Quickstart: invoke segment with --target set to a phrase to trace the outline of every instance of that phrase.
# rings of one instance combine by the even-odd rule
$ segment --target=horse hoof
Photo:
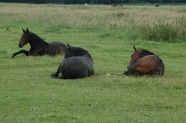
[[[11,58],[14,58],[15,57],[14,53]]]
[[[51,74],[52,79],[53,78],[57,78],[58,77],[54,74]]]
[[[128,71],[126,71],[122,74],[128,75],[129,74]]]

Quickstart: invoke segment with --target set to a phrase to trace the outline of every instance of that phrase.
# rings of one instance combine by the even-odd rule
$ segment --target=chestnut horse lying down
[[[133,49],[134,47],[134,52],[131,56],[131,60],[127,68],[129,69],[123,73],[126,75],[131,76],[140,76],[144,75],[153,76],[162,76],[164,73],[165,68],[164,65],[163,61],[158,57],[160,56],[158,56],[152,52],[148,51],[149,50],[136,49],[134,45]]]

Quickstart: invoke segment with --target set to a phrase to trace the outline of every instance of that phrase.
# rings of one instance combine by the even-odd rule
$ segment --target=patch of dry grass
[[[94,10],[95,6],[87,6],[87,7],[79,5],[75,6],[71,5],[47,5],[49,6],[40,5],[39,7],[32,5],[22,4],[18,4],[10,8],[7,4],[2,4],[1,2],[0,7],[0,15],[7,15],[7,18],[0,18],[1,22],[4,21],[8,21],[8,16],[10,20],[11,19],[27,23],[40,23],[45,22],[45,24],[64,24],[69,26],[78,27],[78,28],[86,26],[95,26],[97,27],[110,29],[117,27],[117,29],[119,28],[124,29],[128,28],[134,25],[142,25],[145,23],[155,23],[161,20],[167,23],[172,23],[176,20],[180,18],[186,18],[186,16],[185,12],[180,12],[180,11],[183,6],[179,7],[177,6],[176,8],[172,6],[161,6],[161,8],[151,8],[154,6],[139,6],[129,7],[131,6],[117,8],[109,6],[100,6],[95,9]]]
[[[67,29],[72,29],[88,31],[100,32],[104,35],[117,35],[117,37],[127,37],[135,40],[139,38],[147,40],[185,40],[186,28],[186,24],[184,23],[186,20],[186,15],[184,11],[183,12],[184,6],[162,6],[158,8],[151,6],[132,6],[118,7],[106,6],[102,5],[98,6],[68,5],[43,5],[15,4],[12,7],[11,4],[6,4],[0,3],[0,20],[2,24],[1,28],[8,30],[15,27],[30,27],[30,25],[40,26],[40,28],[46,32],[56,33],[57,32],[62,32]],[[160,35],[158,34],[162,32],[166,34]],[[176,36],[172,35],[172,34],[176,33]],[[167,35],[166,32],[170,30]]]

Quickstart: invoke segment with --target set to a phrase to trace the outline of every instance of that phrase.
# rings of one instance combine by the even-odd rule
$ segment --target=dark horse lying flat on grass
[[[64,79],[74,79],[88,77],[94,74],[94,69],[93,60],[91,56],[88,51],[78,47],[71,47],[71,46],[67,44],[68,48],[68,52],[66,53],[63,61],[58,68],[57,72],[56,73],[51,75],[53,77],[58,77],[59,73],[63,73],[62,74],[61,78]]]
[[[27,27],[26,32],[23,28],[22,31],[23,29],[23,35],[22,35],[19,43],[19,47],[22,48],[25,44],[29,43],[31,48],[30,49],[29,51],[23,50],[21,50],[17,52],[13,53],[12,58],[13,58],[17,55],[21,53],[23,53],[27,56],[41,56],[47,54],[53,56],[55,56],[57,54],[63,54],[67,51],[67,47],[66,44],[65,44],[61,42],[52,42],[48,43],[46,42],[41,38],[37,35],[29,31]]]
[[[163,61],[156,55],[154,53],[147,50],[139,50],[135,48],[135,45],[134,47],[134,51],[136,51],[132,54],[130,63],[129,64],[127,68],[129,69],[123,74],[130,76],[130,75],[133,76],[140,76],[144,75],[153,76],[162,76],[164,73],[165,68],[164,65]]]

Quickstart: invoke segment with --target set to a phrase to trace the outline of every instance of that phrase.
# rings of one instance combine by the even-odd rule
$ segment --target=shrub
[[[143,38],[141,39],[150,40],[164,41],[168,41],[171,42],[169,41],[180,40],[185,41],[186,37],[185,38],[186,32],[186,20],[185,18],[181,18],[171,23],[166,22],[162,21],[157,22],[159,23],[148,24],[150,23],[145,24],[144,22],[144,24],[140,26],[140,36]]]

